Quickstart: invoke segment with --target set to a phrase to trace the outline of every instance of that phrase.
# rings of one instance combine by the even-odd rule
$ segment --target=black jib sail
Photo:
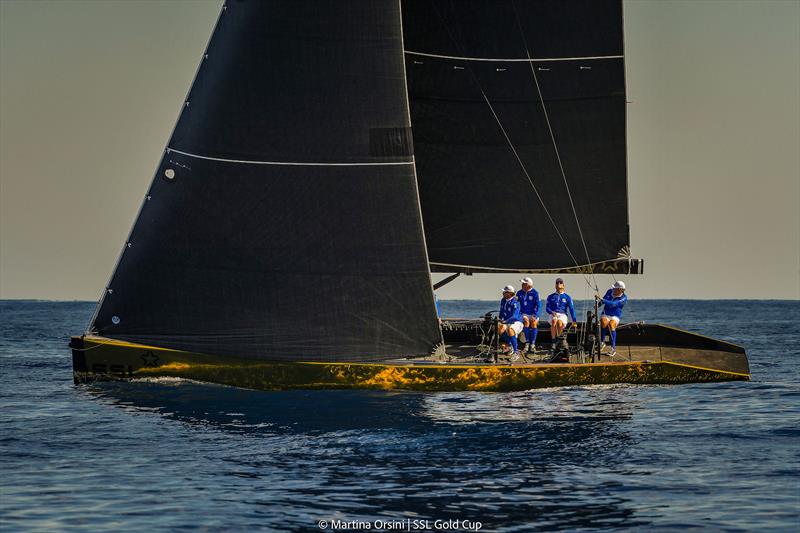
[[[628,258],[629,242],[626,175],[625,91],[621,0],[578,0],[540,1],[510,0],[407,0],[403,2],[406,61],[418,178],[429,257],[433,271],[487,271],[564,272],[577,270],[601,272],[636,273],[642,271],[642,261]]]
[[[396,0],[341,1],[230,1],[222,11],[175,130],[89,331],[102,336],[161,347],[270,360],[366,361],[429,354],[441,341],[433,300],[413,162],[404,68],[400,6]]]

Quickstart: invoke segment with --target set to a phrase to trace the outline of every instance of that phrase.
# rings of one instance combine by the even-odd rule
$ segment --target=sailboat
[[[433,291],[457,275],[487,273],[578,273],[597,290],[596,274],[641,275],[644,261],[630,255],[627,196],[625,77],[622,1],[424,0],[282,1],[234,1],[225,2],[149,189],[86,332],[71,339],[75,381],[171,376],[256,389],[319,388],[377,388],[502,391],[557,386],[615,383],[677,383],[746,380],[751,375],[743,347],[662,325],[620,325],[617,357],[601,354],[596,308],[567,337],[566,363],[530,359],[512,363],[497,353],[494,317],[438,321]],[[451,274],[432,286],[431,273]]]

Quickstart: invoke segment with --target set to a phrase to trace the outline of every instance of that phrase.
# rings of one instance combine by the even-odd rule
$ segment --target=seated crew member
[[[517,292],[517,298],[520,304],[523,326],[523,330],[525,334],[526,344],[525,352],[535,353],[535,343],[538,332],[539,311],[540,305],[538,292],[533,287],[533,282],[530,277],[526,277],[521,280],[522,286],[521,290]]]
[[[601,329],[610,331],[612,349],[609,355],[612,357],[616,355],[616,329],[619,324],[623,307],[629,298],[624,294],[625,290],[625,284],[621,281],[616,281],[611,288],[607,291],[602,299],[599,299],[603,306],[603,312],[601,316]]]
[[[512,360],[516,360],[519,356],[517,353],[517,336],[522,330],[522,325],[519,302],[515,296],[515,291],[513,286],[508,285],[503,288],[503,298],[500,302],[498,332],[501,339],[507,339],[512,348]]]
[[[552,342],[551,350],[554,352],[556,348],[557,338],[562,334],[568,323],[568,319],[566,313],[569,311],[573,324],[577,323],[573,302],[570,296],[565,293],[565,288],[563,278],[556,278],[555,283],[556,291],[548,296],[546,304],[546,311],[551,317],[551,325],[550,329]]]

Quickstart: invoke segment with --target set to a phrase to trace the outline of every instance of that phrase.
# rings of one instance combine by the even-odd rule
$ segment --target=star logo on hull
[[[152,352],[153,351],[149,351],[141,355],[141,358],[143,362],[145,367],[154,367],[158,366],[159,356]]]

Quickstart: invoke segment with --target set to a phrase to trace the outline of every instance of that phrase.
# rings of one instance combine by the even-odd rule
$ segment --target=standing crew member
[[[515,291],[513,286],[508,285],[503,288],[503,298],[500,302],[498,332],[501,338],[507,339],[512,348],[512,361],[518,359],[517,349],[518,345],[517,340],[517,336],[522,330],[522,325],[519,302],[515,296]]]
[[[573,323],[577,322],[572,298],[565,292],[564,282],[562,278],[556,278],[555,283],[556,291],[548,296],[546,306],[546,311],[551,317],[551,325],[550,329],[552,342],[552,351],[555,351],[556,345],[556,340],[563,332],[568,322],[566,314],[568,310],[572,319]]]
[[[526,277],[521,280],[522,286],[521,290],[517,292],[517,298],[520,304],[522,316],[523,328],[527,345],[525,351],[531,353],[535,353],[535,343],[538,332],[539,311],[540,305],[538,292],[533,287],[533,282],[530,277]]]
[[[602,299],[598,298],[603,306],[603,312],[601,316],[601,328],[604,330],[610,330],[610,334],[612,346],[612,350],[609,355],[612,357],[616,355],[616,330],[621,318],[622,310],[628,299],[624,293],[626,288],[624,282],[620,281],[616,281],[611,288],[607,291]]]

